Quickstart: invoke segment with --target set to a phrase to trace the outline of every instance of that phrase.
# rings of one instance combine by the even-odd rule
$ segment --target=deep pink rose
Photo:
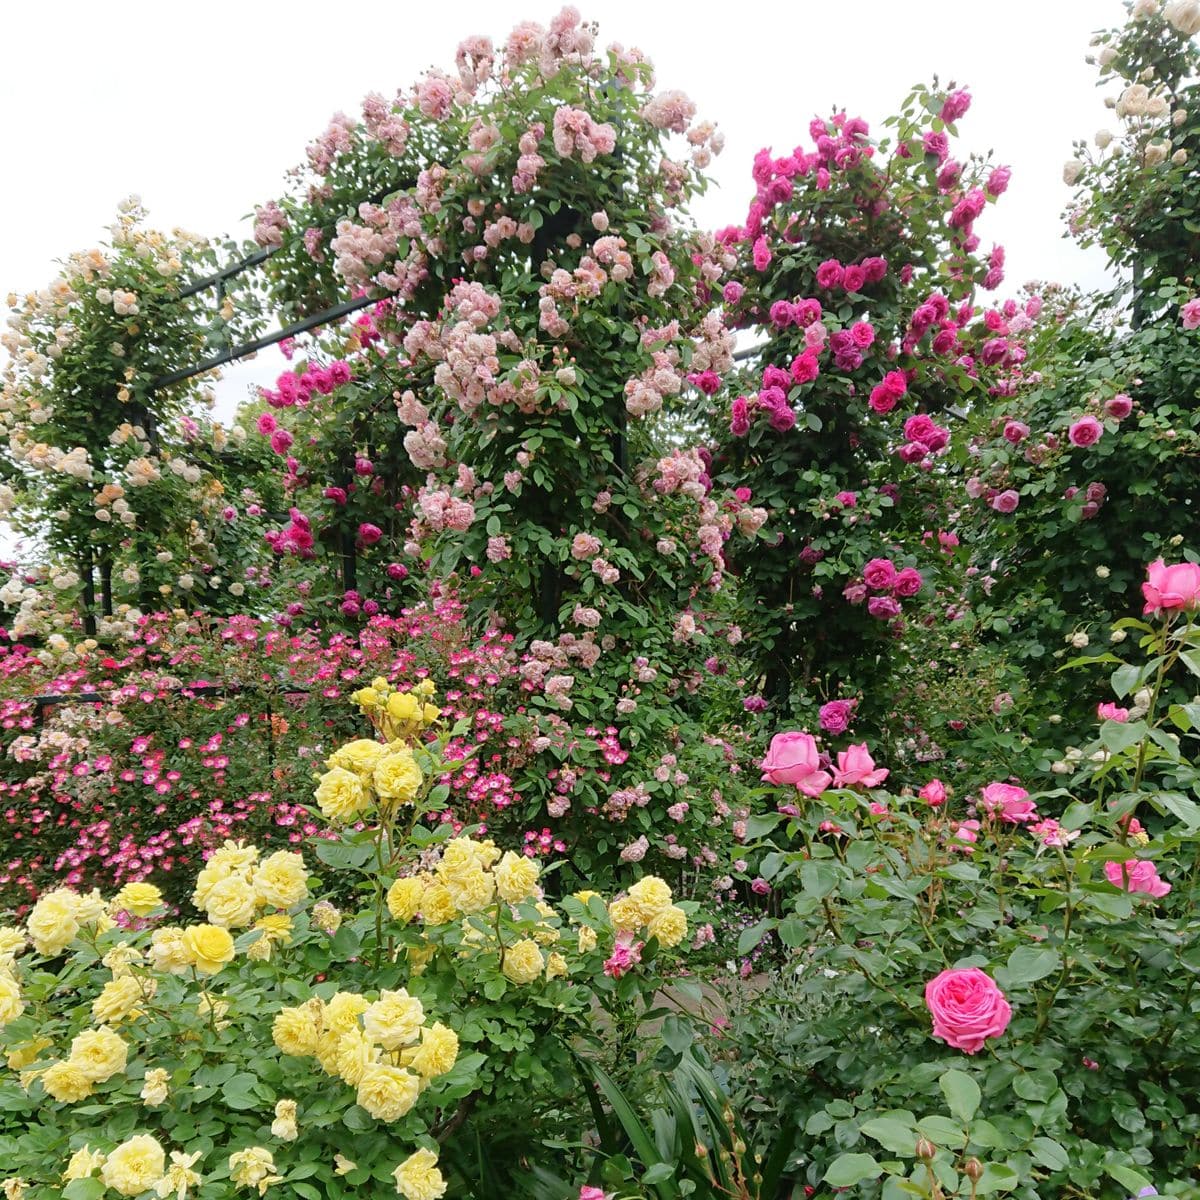
[[[1109,720],[1121,723],[1127,722],[1130,711],[1111,702],[1101,702],[1097,709],[1098,717],[1102,720]]]
[[[382,536],[382,530],[377,526],[371,523],[361,523],[358,528],[358,543],[362,546],[369,546],[379,541]]]
[[[1072,445],[1083,448],[1091,446],[1099,440],[1103,432],[1103,425],[1093,416],[1087,415],[1080,418],[1069,427],[1068,438]]]
[[[855,700],[835,700],[826,703],[819,709],[819,717],[821,728],[827,732],[837,735],[845,732],[849,726],[855,705]]]
[[[899,603],[891,596],[876,595],[870,598],[867,605],[869,615],[877,619],[886,620],[898,616],[901,611]]]
[[[925,1001],[933,1019],[933,1035],[952,1047],[972,1055],[982,1049],[987,1039],[1002,1036],[1011,1019],[1011,1008],[999,986],[981,968],[945,969],[926,984]]]
[[[609,1194],[604,1192],[603,1189],[593,1186],[585,1185],[580,1188],[578,1200],[608,1200]]]
[[[1143,615],[1159,611],[1194,610],[1200,607],[1200,565],[1192,563],[1183,563],[1168,565],[1161,558],[1148,565],[1148,580],[1141,585],[1145,602]]]
[[[725,284],[722,293],[724,301],[728,304],[733,305],[739,303],[744,293],[744,289],[742,284],[732,281]]]
[[[1125,394],[1117,394],[1105,402],[1105,411],[1107,415],[1117,420],[1122,420],[1132,412],[1133,404],[1132,398]]]
[[[1029,436],[1030,430],[1029,426],[1022,422],[1015,420],[1009,420],[1004,427],[1003,435],[1006,440],[1015,445],[1019,443]]]
[[[1028,799],[1028,792],[1021,787],[993,781],[980,790],[980,807],[990,815],[998,816],[1007,823],[1018,824],[1035,819],[1037,815],[1035,803]]]
[[[939,779],[935,778],[919,789],[919,797],[932,807],[938,807],[944,804],[947,795],[945,786]]]
[[[831,780],[829,773],[820,769],[820,757],[814,738],[806,732],[791,732],[776,734],[772,739],[767,754],[761,764],[764,780],[773,784],[794,786],[808,796],[816,797],[829,787]]]
[[[759,236],[753,244],[752,256],[754,267],[759,271],[765,271],[772,259],[772,254],[766,236]]]
[[[897,575],[897,571],[891,560],[883,558],[876,558],[869,561],[865,566],[863,572],[863,578],[867,586],[877,591],[889,590],[895,582]]]
[[[889,773],[887,769],[877,768],[865,742],[860,744],[852,744],[844,751],[839,752],[834,775],[834,786],[839,787],[851,787],[860,785],[864,787],[877,787],[886,779]]]
[[[1020,498],[1019,493],[1012,489],[1008,489],[997,494],[991,501],[991,507],[998,512],[1009,514],[1015,511],[1019,504]]]
[[[1124,862],[1109,861],[1104,864],[1104,872],[1107,880],[1114,886],[1132,893],[1140,893],[1149,895],[1155,898],[1160,898],[1172,891],[1172,886],[1159,877],[1154,863],[1147,860],[1134,859]]]
[[[816,282],[822,289],[831,289],[841,284],[844,273],[844,269],[839,261],[831,259],[823,262],[818,266],[816,273]]]
[[[859,293],[866,283],[866,274],[863,268],[857,265],[849,265],[844,268],[841,282],[844,290],[850,293]]]
[[[901,597],[909,597],[914,596],[920,592],[923,581],[919,571],[911,567],[906,567],[897,574],[894,583],[894,594]]]

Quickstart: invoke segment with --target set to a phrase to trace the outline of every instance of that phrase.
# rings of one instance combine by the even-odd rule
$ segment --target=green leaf
[[[1125,664],[1114,671],[1111,677],[1111,684],[1117,697],[1122,698],[1131,693],[1141,682],[1142,667],[1134,664]]]
[[[1139,721],[1123,723],[1112,721],[1105,721],[1101,727],[1099,740],[1104,747],[1113,754],[1121,753],[1139,743],[1147,734],[1148,728],[1145,722]]]
[[[1110,1164],[1105,1166],[1105,1172],[1116,1182],[1134,1194],[1153,1185],[1150,1180],[1131,1168],[1118,1164]]]
[[[940,1077],[939,1084],[951,1113],[965,1125],[970,1121],[977,1111],[981,1100],[981,1090],[973,1078],[964,1072],[956,1069],[951,1069]]]
[[[918,1136],[914,1122],[910,1119],[906,1121],[898,1117],[888,1116],[879,1116],[862,1124],[860,1132],[878,1142],[889,1152],[908,1157],[913,1157]]]
[[[784,819],[784,815],[780,813],[753,814],[746,822],[745,843],[753,843],[759,841],[769,833]]]
[[[1181,793],[1173,792],[1157,792],[1150,797],[1152,804],[1161,811],[1171,814],[1184,824],[1189,832],[1200,829],[1200,805]]]
[[[759,944],[770,930],[774,929],[777,923],[774,918],[766,918],[742,931],[737,941],[737,955],[742,956],[747,954]]]
[[[819,899],[826,897],[836,890],[838,883],[838,874],[835,868],[828,863],[812,860],[808,860],[801,866],[800,875],[803,891]]]
[[[81,1179],[76,1179],[66,1184],[61,1193],[64,1200],[99,1200],[106,1190],[104,1183],[100,1179],[90,1177]]]
[[[1018,946],[1010,955],[1004,968],[1000,968],[995,972],[997,980],[1002,986],[1014,986],[1035,982],[1048,976],[1061,967],[1061,958],[1058,952],[1050,948],[1030,946]]]
[[[881,1169],[872,1155],[857,1153],[849,1153],[841,1155],[833,1161],[823,1176],[824,1181],[834,1187],[849,1187],[869,1179],[876,1179],[881,1173]]]
[[[1020,1183],[1020,1175],[1016,1170],[1004,1164],[987,1163],[976,1188],[976,1194],[985,1194],[996,1191],[1010,1190]]]
[[[1030,1145],[1030,1151],[1037,1162],[1051,1170],[1058,1171],[1066,1170],[1070,1165],[1070,1158],[1062,1146],[1052,1139],[1043,1136],[1034,1139]]]

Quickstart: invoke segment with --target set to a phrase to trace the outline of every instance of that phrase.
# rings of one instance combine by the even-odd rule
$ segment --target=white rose
[[[1107,130],[1101,130],[1096,133],[1094,140],[1097,147],[1102,150],[1107,148],[1112,141],[1113,136],[1111,132]]]
[[[1200,31],[1200,0],[1172,0],[1163,8],[1163,14],[1167,21],[1179,32],[1190,38]]]
[[[1064,183],[1068,186],[1074,186],[1083,170],[1084,164],[1077,159],[1071,159],[1064,164],[1062,176]]]

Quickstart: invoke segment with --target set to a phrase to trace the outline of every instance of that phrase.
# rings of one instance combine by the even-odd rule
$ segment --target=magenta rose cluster
[[[901,616],[901,599],[915,597],[921,590],[924,582],[919,571],[912,567],[898,569],[889,558],[875,558],[868,561],[864,567],[861,579],[853,579],[843,590],[843,597],[852,604],[866,603],[870,616],[882,620],[890,620]]]

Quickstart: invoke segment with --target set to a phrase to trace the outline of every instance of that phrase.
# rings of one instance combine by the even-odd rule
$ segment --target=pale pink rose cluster
[[[396,103],[391,105],[380,93],[372,92],[364,98],[362,106],[364,125],[370,137],[384,147],[391,156],[398,157],[404,153],[410,130],[409,124],[397,110],[402,106],[402,97],[398,95]]]
[[[281,210],[276,202],[272,200],[255,210],[255,220],[253,234],[255,242],[262,247],[278,247],[282,245],[283,235],[289,224],[286,214]]]
[[[600,155],[612,154],[616,144],[615,130],[608,123],[596,123],[585,110],[565,105],[556,108],[553,120],[553,144],[559,155],[568,159],[577,154],[583,163],[591,163]]]

